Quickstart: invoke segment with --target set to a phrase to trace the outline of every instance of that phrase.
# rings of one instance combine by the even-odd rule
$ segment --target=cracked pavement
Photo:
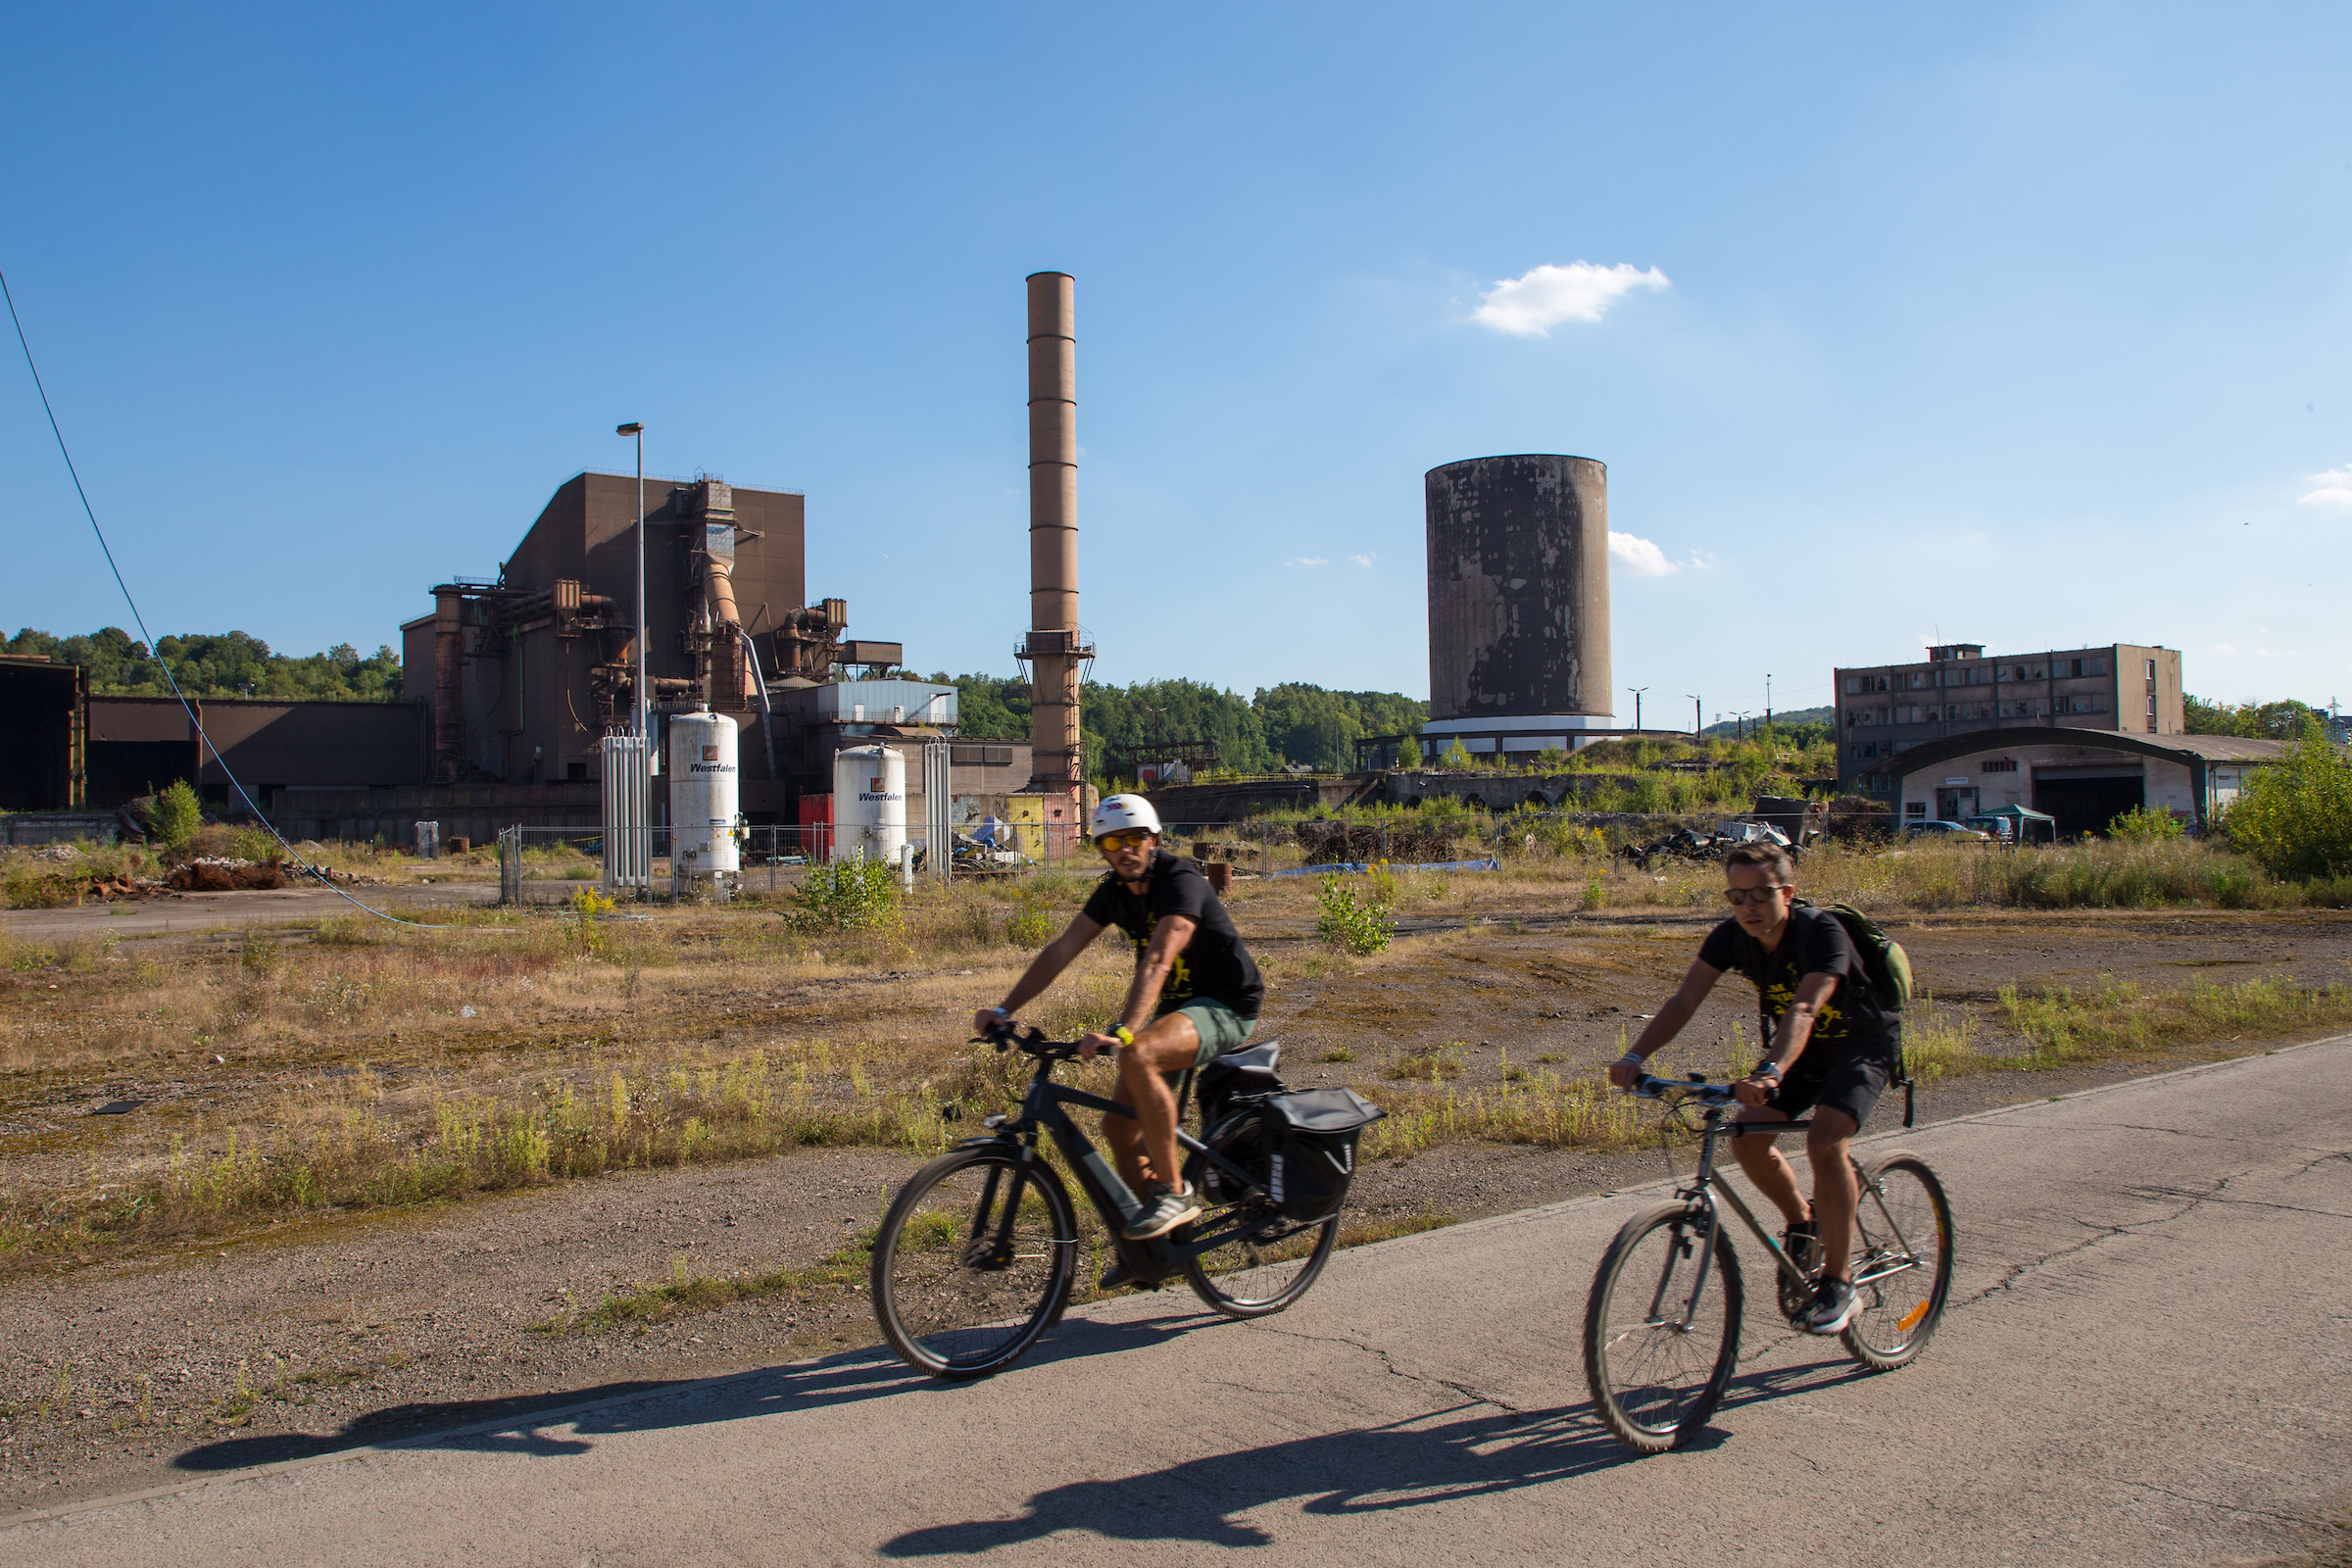
[[[1255,1324],[1211,1319],[1178,1290],[1076,1311],[1017,1369],[956,1388],[913,1379],[886,1355],[861,1350],[261,1471],[192,1474],[176,1488],[0,1526],[0,1565],[270,1562],[827,1563],[979,1555],[989,1563],[1196,1563],[1222,1546],[1273,1563],[1494,1563],[2214,1564],[2328,1549],[2348,1500],[2352,1439],[2352,1041],[2337,1040],[1876,1139],[1925,1154],[1947,1183],[1959,1230],[1952,1305],[1923,1359],[1896,1374],[1866,1375],[1832,1342],[1789,1333],[1751,1290],[1739,1379],[1707,1435],[1683,1452],[1637,1460],[1592,1421],[1581,1374],[1581,1316],[1593,1266],[1618,1224],[1661,1196],[1655,1189],[1539,1208],[1341,1254],[1299,1306]]]

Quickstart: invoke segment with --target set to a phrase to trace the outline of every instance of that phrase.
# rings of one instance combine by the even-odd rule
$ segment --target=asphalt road
[[[1635,1459],[1591,1418],[1577,1347],[1592,1264],[1617,1225],[1654,1191],[1558,1205],[1344,1253],[1299,1307],[1255,1325],[1205,1318],[1186,1293],[1126,1298],[1070,1318],[1014,1372],[962,1388],[918,1381],[873,1351],[757,1371],[500,1428],[237,1472],[234,1441],[187,1461],[224,1468],[162,1493],[86,1504],[0,1528],[0,1564],[820,1563],[980,1556],[991,1564],[1200,1563],[1216,1547],[1249,1547],[1252,1563],[2206,1564],[2313,1549],[2352,1496],[2352,1048],[2338,1040],[1880,1139],[1922,1152],[1946,1178],[1960,1226],[1953,1305],[1925,1358],[1893,1375],[1863,1376],[1832,1342],[1793,1336],[1751,1304],[1741,1376],[1708,1437],[1682,1453]]]

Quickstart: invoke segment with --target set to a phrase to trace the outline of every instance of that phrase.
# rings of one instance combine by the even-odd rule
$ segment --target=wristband
[[[1646,1067],[1646,1058],[1634,1052],[1629,1051],[1619,1057],[1616,1064],[1640,1068]]]
[[[1777,1064],[1768,1060],[1753,1069],[1750,1075],[1753,1078],[1761,1078],[1769,1075],[1776,1083],[1784,1077],[1783,1069]]]
[[[1112,1031],[1113,1037],[1117,1039],[1122,1047],[1132,1047],[1134,1043],[1134,1036],[1131,1030],[1122,1024]]]

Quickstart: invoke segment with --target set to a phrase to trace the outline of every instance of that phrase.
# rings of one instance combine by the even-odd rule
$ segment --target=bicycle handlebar
[[[1665,1099],[1670,1094],[1678,1094],[1709,1105],[1723,1105],[1735,1102],[1736,1097],[1731,1084],[1710,1084],[1703,1074],[1692,1073],[1689,1078],[1671,1079],[1645,1074],[1639,1079],[1630,1092],[1642,1098]]]
[[[1080,1043],[1076,1041],[1059,1042],[1048,1040],[1042,1029],[1032,1026],[1023,1031],[1008,1022],[993,1027],[981,1036],[974,1037],[975,1042],[992,1044],[1000,1054],[1013,1048],[1037,1057],[1052,1059],[1075,1059],[1078,1054]]]

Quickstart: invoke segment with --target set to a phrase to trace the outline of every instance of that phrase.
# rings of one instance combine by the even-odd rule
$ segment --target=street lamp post
[[[1694,704],[1692,739],[1695,743],[1703,736],[1703,707],[1700,697],[1696,694],[1687,694]]]
[[[646,679],[646,645],[647,637],[645,517],[643,444],[643,422],[629,422],[616,425],[616,434],[634,438],[636,451],[637,512],[636,536],[636,620],[633,688],[635,699],[635,732],[647,744],[650,766],[650,715]]]
[[[1642,728],[1641,714],[1642,695],[1647,688],[1627,688],[1636,698],[1636,719],[1635,730],[1638,734]]]

